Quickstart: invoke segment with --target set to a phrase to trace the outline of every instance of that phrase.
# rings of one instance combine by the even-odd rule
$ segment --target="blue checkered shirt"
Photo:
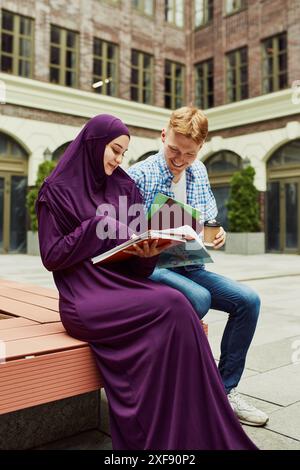
[[[145,160],[130,167],[127,171],[129,175],[135,182],[143,198],[146,211],[148,211],[157,193],[160,192],[172,198],[176,198],[171,189],[173,175],[168,167],[162,150],[156,154],[149,157]],[[211,189],[205,165],[197,159],[191,166],[186,169],[186,185],[187,203],[201,212],[201,222],[205,221],[215,219],[217,215],[217,208],[215,199]]]

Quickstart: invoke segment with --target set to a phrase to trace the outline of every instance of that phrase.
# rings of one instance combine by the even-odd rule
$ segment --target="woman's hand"
[[[140,245],[135,244],[129,249],[123,251],[126,253],[132,254],[140,257],[147,258],[159,255],[160,253],[171,246],[172,246],[172,243],[170,242],[162,246],[158,247],[157,246],[159,240],[156,239],[152,241],[145,241]],[[133,238],[135,237],[130,237]]]

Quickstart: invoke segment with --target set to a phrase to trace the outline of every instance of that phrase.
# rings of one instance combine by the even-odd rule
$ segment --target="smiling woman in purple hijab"
[[[147,279],[154,269],[158,251],[154,244],[129,261],[107,265],[92,265],[91,258],[121,243],[132,235],[129,227],[132,217],[119,216],[119,196],[126,196],[128,207],[143,201],[132,179],[118,166],[129,143],[129,131],[119,119],[108,115],[100,115],[91,119],[68,148],[55,169],[42,185],[36,205],[38,219],[40,250],[44,266],[52,272],[59,292],[59,306],[62,323],[69,334],[90,344],[103,379],[109,404],[112,441],[114,450],[164,449],[169,450],[191,450],[256,449],[241,427],[230,406],[206,338],[193,307],[181,292]],[[99,237],[99,224],[104,218],[115,237]],[[97,210],[102,204],[110,204],[115,210],[115,218],[99,214]]]

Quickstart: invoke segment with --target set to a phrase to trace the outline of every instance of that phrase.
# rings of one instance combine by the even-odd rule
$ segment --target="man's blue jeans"
[[[237,386],[244,370],[247,352],[254,334],[258,318],[260,306],[260,298],[251,288],[218,274],[207,271],[201,266],[188,266],[170,269],[156,268],[150,278],[154,281],[166,284],[182,292],[190,301],[199,317],[203,318],[210,308],[228,313],[229,317],[224,331],[221,343],[221,355],[218,367],[227,393],[233,388]]]

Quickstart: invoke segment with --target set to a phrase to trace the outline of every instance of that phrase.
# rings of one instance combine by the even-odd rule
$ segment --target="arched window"
[[[69,145],[72,141],[68,141],[70,142],[67,142],[58,147],[53,153],[52,156],[52,160],[57,161],[58,161]]]
[[[300,138],[295,140],[287,143],[282,146],[274,152],[272,156],[268,159],[267,165],[270,170],[277,168],[289,167],[294,166],[300,166]]]
[[[27,158],[27,154],[23,148],[12,138],[6,134],[2,133],[0,133],[0,159],[2,160],[11,159],[26,160]]]
[[[215,197],[218,209],[218,220],[226,230],[228,229],[227,210],[226,204],[228,200],[230,191],[230,180],[234,172],[238,171],[242,169],[242,160],[240,156],[232,151],[223,150],[210,156],[204,163],[207,169],[211,186]]]
[[[242,161],[241,157],[237,154],[231,151],[223,150],[212,155],[204,162],[206,166],[209,175],[231,174],[235,172],[235,171],[239,171],[242,167]]]

